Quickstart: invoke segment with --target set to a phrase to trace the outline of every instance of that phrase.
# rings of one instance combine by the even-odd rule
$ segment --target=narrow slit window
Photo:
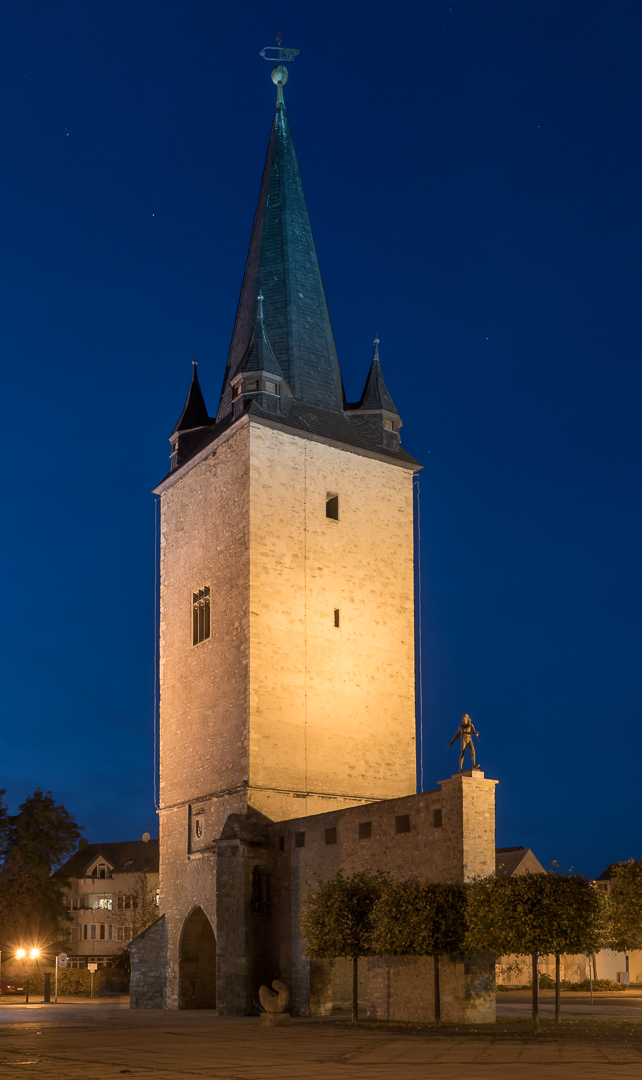
[[[295,847],[300,848],[305,847],[305,832],[295,832]]]
[[[242,389],[241,384],[238,384],[234,387],[233,392],[233,397],[235,398],[239,396],[240,396]]]
[[[328,492],[326,496],[326,517],[333,520],[339,520],[339,496],[335,493]]]
[[[340,611],[337,607],[337,609],[334,609],[334,626],[338,628],[340,625]]]
[[[433,809],[433,827],[437,828],[442,827],[442,808]]]
[[[201,588],[194,590],[192,595],[193,615],[192,623],[193,627],[193,645],[197,645],[210,637],[210,586],[206,585]]]
[[[278,837],[278,850],[282,853],[285,849],[285,836],[283,836],[283,835]]]
[[[332,828],[325,828],[325,844],[337,844],[337,831],[336,826]]]

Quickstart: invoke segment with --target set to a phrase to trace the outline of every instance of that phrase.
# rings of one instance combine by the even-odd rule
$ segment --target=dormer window
[[[383,424],[385,430],[394,431],[394,425],[392,419],[384,418]]]
[[[259,391],[259,384],[258,380],[247,381],[246,389],[248,392]]]
[[[241,391],[242,389],[241,384],[237,384],[233,389],[233,397],[236,398],[241,395]]]

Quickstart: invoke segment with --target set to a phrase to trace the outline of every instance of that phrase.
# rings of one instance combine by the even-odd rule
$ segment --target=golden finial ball
[[[278,65],[271,71],[271,78],[274,84],[283,86],[288,81],[288,69],[283,65]]]

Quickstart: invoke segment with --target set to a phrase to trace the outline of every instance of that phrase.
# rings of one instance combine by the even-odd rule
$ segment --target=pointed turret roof
[[[379,357],[379,338],[374,340],[374,352],[373,359],[362,396],[358,404],[359,409],[372,411],[385,410],[399,415],[386,384]]]
[[[183,410],[171,433],[172,434],[206,426],[212,426],[215,422],[214,418],[209,417],[198,379],[197,370],[197,362],[193,360],[193,376]]]
[[[265,328],[284,377],[294,397],[305,405],[335,411],[343,410],[342,383],[327,303],[315,248],[296,155],[286,109],[279,94],[272,128],[217,418],[222,421],[232,410],[232,396],[230,383],[246,353],[257,314],[257,295],[263,293]]]
[[[263,297],[261,293],[258,298],[258,307],[257,316],[246,351],[237,368],[237,372],[254,371],[265,371],[283,377],[283,373],[270,344],[265,326],[263,311]]]

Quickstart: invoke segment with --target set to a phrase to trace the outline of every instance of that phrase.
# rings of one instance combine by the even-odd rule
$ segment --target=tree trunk
[[[358,958],[354,956],[352,963],[353,963],[352,980],[352,1024],[356,1023],[358,1020]]]
[[[433,955],[434,973],[434,1021],[435,1027],[439,1027],[441,1020],[440,997],[440,964],[438,955]]]
[[[560,1023],[560,1011],[561,1013],[560,1002],[560,954],[556,952],[556,973],[555,978],[556,978],[555,1001],[555,1019],[556,1023]]]
[[[532,953],[532,1012],[533,1030],[535,1033],[539,1032],[539,999],[538,995],[539,989],[538,962],[538,952]]]

